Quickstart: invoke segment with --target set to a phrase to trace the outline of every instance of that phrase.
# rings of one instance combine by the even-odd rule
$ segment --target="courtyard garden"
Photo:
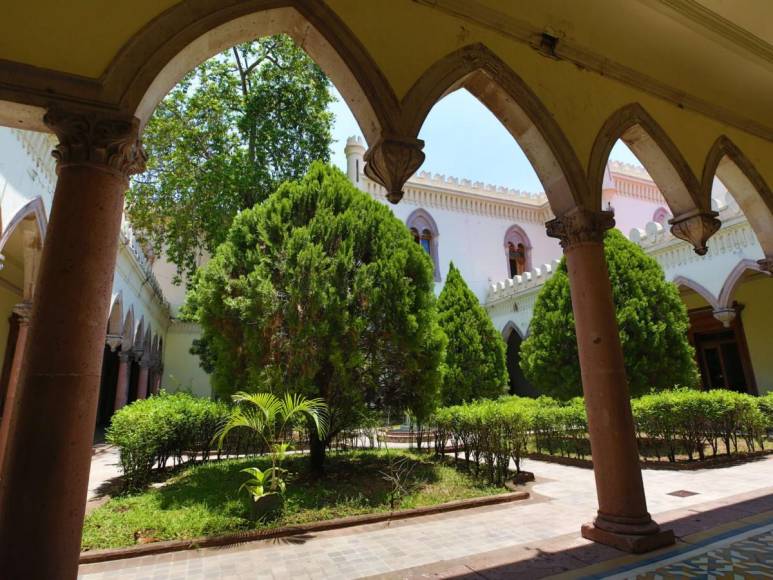
[[[562,402],[546,397],[535,399],[510,397],[439,408],[421,431],[423,449],[385,443],[388,426],[383,419],[373,438],[367,437],[374,420],[369,416],[330,446],[323,476],[309,467],[307,423],[292,419],[279,431],[267,426],[271,442],[250,428],[234,428],[225,432],[222,427],[245,413],[232,406],[183,394],[164,394],[131,404],[115,416],[108,438],[119,448],[124,474],[122,491],[86,517],[82,546],[84,550],[121,547],[170,540],[185,540],[253,530],[267,530],[357,515],[385,513],[504,493],[532,476],[523,470],[531,457],[589,459],[591,455],[584,407],[581,399]],[[772,450],[769,433],[773,426],[773,394],[757,398],[727,391],[700,391],[681,389],[642,396],[631,401],[642,460],[667,464],[699,464],[719,458],[741,459]],[[281,464],[282,506],[276,512],[255,516],[256,495],[245,485],[253,468],[267,473]],[[276,454],[276,445],[283,447],[278,465]]]
[[[252,457],[193,464],[171,472],[161,486],[154,486],[140,493],[113,498],[86,518],[82,546],[84,550],[127,546],[165,540],[188,539],[256,529],[270,529],[284,526],[310,523],[343,517],[438,505],[446,502],[508,492],[507,488],[492,485],[456,468],[449,462],[406,450],[355,450],[333,453],[328,459],[325,478],[319,478],[308,469],[308,455],[289,456],[285,463],[288,474],[283,510],[277,517],[254,521],[251,510],[251,497],[238,489],[245,480],[244,469],[256,466],[265,470],[271,463],[268,457]],[[390,477],[401,477],[400,485],[396,487]]]
[[[540,476],[527,471],[530,459],[575,460],[589,467],[592,457],[566,263],[562,261],[537,297],[532,324],[519,354],[521,371],[542,397],[524,398],[509,392],[505,343],[486,310],[452,262],[437,296],[435,267],[421,240],[383,204],[354,186],[344,174],[328,165],[329,125],[327,79],[281,38],[235,49],[236,79],[230,54],[209,62],[171,94],[149,125],[146,141],[154,153],[147,181],[135,181],[127,201],[131,218],[153,247],[168,254],[186,280],[186,300],[179,317],[201,330],[190,349],[210,378],[211,399],[164,392],[126,406],[114,415],[106,439],[119,450],[122,476],[113,496],[86,517],[81,548],[92,550],[276,529],[369,514],[386,514],[503,494]],[[641,462],[647,465],[684,466],[749,458],[771,450],[773,395],[757,397],[730,391],[700,391],[694,350],[687,338],[688,316],[677,290],[654,260],[614,229],[604,241]],[[251,79],[241,64],[253,59],[295,68],[297,87],[281,84],[272,66],[258,67],[261,77]],[[287,97],[285,120],[267,123],[264,112],[275,108],[270,93]],[[213,192],[230,201],[214,209],[208,204]],[[205,159],[199,174],[190,173],[190,160]],[[290,97],[305,89],[306,105]],[[193,112],[201,123],[180,121]],[[214,148],[200,146],[219,134]]]

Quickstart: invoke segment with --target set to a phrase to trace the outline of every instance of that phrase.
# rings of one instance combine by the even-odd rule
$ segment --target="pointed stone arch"
[[[125,352],[129,350],[133,347],[135,337],[134,310],[133,306],[130,306],[127,312],[124,320],[122,333],[123,339],[121,350]]]
[[[728,275],[723,284],[718,300],[718,308],[731,308],[733,301],[733,297],[744,274],[750,271],[755,272],[760,272],[764,271],[756,261],[749,259],[743,259],[737,263]]]
[[[368,141],[373,143],[383,131],[393,131],[398,107],[393,90],[362,44],[334,12],[323,3],[300,0],[191,0],[166,10],[137,33],[118,53],[103,76],[104,93],[108,100],[139,118],[142,127],[163,97],[186,73],[205,60],[239,43],[262,37],[283,33],[289,35],[325,71],[347,102]]]
[[[145,323],[144,316],[140,316],[139,322],[137,321],[133,335],[134,337],[132,349],[136,351],[143,351],[145,346]]]
[[[525,334],[521,332],[515,322],[511,321],[507,321],[501,332],[503,340],[506,342],[514,332],[522,339],[525,339]]]
[[[593,144],[588,165],[588,180],[591,190],[593,209],[601,208],[602,190],[605,168],[612,148],[618,140],[622,140],[641,162],[665,198],[673,217],[670,221],[674,235],[693,244],[696,252],[701,255],[707,253],[706,240],[719,229],[720,224],[711,208],[710,195],[704,195],[700,183],[679,150],[657,121],[638,103],[631,103],[614,112],[602,126]]]
[[[124,328],[123,305],[123,297],[120,291],[113,296],[108,318],[108,326],[107,331],[109,335],[120,336],[123,334]]]
[[[0,254],[2,254],[4,248],[10,238],[16,229],[25,219],[32,218],[35,222],[38,234],[41,244],[44,242],[47,228],[47,220],[45,207],[41,196],[36,196],[26,203],[17,211],[3,230],[0,240]]]
[[[465,88],[487,107],[511,134],[531,163],[543,186],[554,213],[559,215],[582,203],[589,196],[584,173],[575,152],[554,118],[532,90],[508,65],[482,44],[472,44],[464,47],[439,60],[423,73],[401,101],[402,117],[402,135],[417,137],[422,125],[433,106],[446,95],[460,88]]]
[[[695,292],[703,298],[711,307],[715,309],[719,308],[719,300],[707,289],[702,285],[686,277],[680,275],[675,277],[672,281],[675,285],[686,288]]]
[[[714,143],[709,151],[704,167],[702,183],[703,195],[710,197],[712,185],[715,176],[726,186],[740,207],[755,233],[768,260],[772,262],[767,268],[768,272],[773,270],[773,191],[742,151],[727,137],[722,135]]]

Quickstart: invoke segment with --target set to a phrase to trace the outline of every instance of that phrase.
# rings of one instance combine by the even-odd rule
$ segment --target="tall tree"
[[[689,324],[686,308],[675,285],[665,280],[661,266],[637,245],[626,239],[618,230],[614,229],[606,233],[604,244],[631,396],[639,396],[653,389],[671,388],[677,385],[692,387],[697,384],[698,376],[693,349],[686,338]],[[565,399],[582,395],[582,390],[574,320],[565,260],[562,260],[554,275],[547,281],[537,297],[529,335],[521,347],[521,367],[528,380],[543,393]]]
[[[326,109],[332,99],[329,81],[321,70],[288,36],[280,35],[239,45],[205,62],[185,77],[159,105],[144,131],[143,141],[149,156],[147,171],[134,179],[127,197],[127,211],[132,224],[152,245],[157,253],[163,251],[178,268],[178,274],[193,273],[200,255],[211,254],[222,241],[235,215],[267,197],[284,180],[301,178],[314,160],[328,161],[333,115]]]
[[[387,207],[355,188],[339,170],[316,163],[302,181],[286,182],[262,203],[239,214],[211,260],[196,273],[183,312],[203,327],[199,350],[205,352],[216,392],[223,397],[237,391],[291,392],[326,400],[331,413],[325,441],[312,437],[312,464],[321,470],[327,440],[354,423],[368,405],[412,411],[421,421],[435,408],[440,384],[445,338],[438,325],[432,263],[404,226]]]
[[[439,319],[440,325],[447,337],[446,362],[442,390],[443,405],[451,405],[482,398],[497,398],[506,392],[508,384],[504,341],[475,295],[469,288],[458,269],[451,263],[447,278],[438,300]]]

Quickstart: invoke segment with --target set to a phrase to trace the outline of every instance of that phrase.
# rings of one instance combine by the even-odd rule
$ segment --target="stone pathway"
[[[246,543],[240,546],[183,552],[81,566],[80,575],[84,580],[118,579],[185,579],[356,578],[378,575],[393,578],[429,577],[419,572],[423,567],[440,568],[432,577],[459,577],[459,573],[443,574],[443,567],[458,571],[454,566],[466,559],[509,558],[531,546],[552,545],[555,550],[588,546],[595,555],[587,563],[619,556],[619,552],[591,544],[579,538],[579,525],[593,518],[596,507],[593,474],[591,470],[529,460],[526,468],[537,474],[537,481],[530,485],[533,497],[529,501],[382,524],[319,533],[308,536]],[[689,471],[645,470],[644,477],[650,511],[654,514],[670,514],[667,520],[714,509],[740,501],[738,494],[747,494],[749,498],[773,497],[773,456],[758,461],[730,467]],[[676,491],[688,491],[696,494],[683,497],[669,494]],[[496,576],[473,573],[475,578]],[[569,568],[559,566],[552,572],[556,573]]]
[[[98,444],[94,446],[89,478],[88,502],[103,496],[103,489],[115,478],[121,475],[121,471],[119,467],[119,456],[118,449],[113,446],[105,444]]]

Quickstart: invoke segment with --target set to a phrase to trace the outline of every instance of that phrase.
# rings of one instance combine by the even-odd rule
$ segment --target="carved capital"
[[[127,351],[122,350],[118,352],[118,357],[120,362],[123,363],[129,363],[131,359],[132,355],[132,352],[127,350]]]
[[[714,310],[713,313],[714,318],[721,322],[724,328],[729,328],[732,322],[735,318],[737,313],[735,309],[731,307],[732,308],[723,308]]]
[[[369,149],[364,156],[366,163],[365,172],[368,177],[382,184],[387,190],[387,199],[396,205],[403,197],[403,187],[405,183],[423,163],[425,156],[422,150],[424,145],[423,140],[383,137]]]
[[[773,274],[773,257],[767,256],[765,258],[757,261],[761,271],[769,274]]]
[[[15,305],[12,310],[19,318],[19,324],[23,326],[24,325],[29,325],[31,319],[32,311],[32,304],[29,300],[25,300]]]
[[[138,135],[139,122],[136,118],[124,116],[109,116],[94,112],[73,112],[51,107],[44,117],[44,123],[58,136],[59,142],[52,154],[57,161],[57,170],[68,165],[91,165],[117,174],[127,179],[130,175],[144,171],[147,157],[141,145]]]
[[[566,249],[576,244],[589,242],[598,243],[603,243],[605,232],[615,226],[614,213],[610,211],[595,211],[577,207],[560,216],[546,222],[547,236],[558,239],[562,248]]]
[[[721,223],[717,217],[719,212],[713,211],[706,211],[697,210],[677,216],[668,221],[671,226],[671,233],[676,237],[692,244],[696,253],[701,256],[706,254],[708,250],[706,243],[711,236],[719,230]]]
[[[106,344],[111,348],[111,352],[115,352],[122,343],[124,338],[120,335],[111,334],[107,334],[106,339]]]

